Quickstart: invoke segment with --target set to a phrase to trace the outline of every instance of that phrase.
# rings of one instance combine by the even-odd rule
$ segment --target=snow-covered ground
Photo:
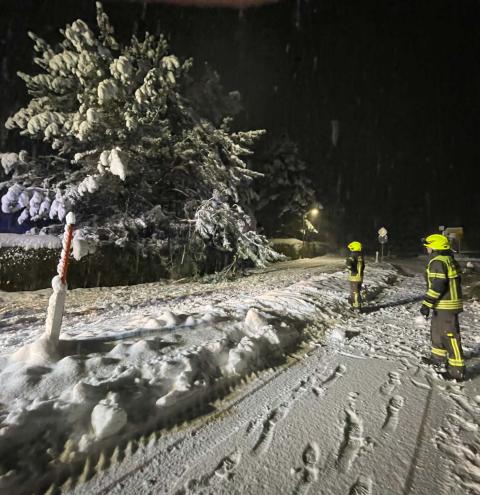
[[[424,291],[422,275],[409,276],[389,265],[368,265],[366,276],[367,313],[355,316],[348,310],[346,278],[338,258],[321,258],[277,265],[235,282],[218,285],[194,284],[149,284],[137,287],[72,291],[62,334],[64,357],[57,362],[20,363],[7,358],[20,344],[33,341],[41,331],[48,292],[24,293],[23,306],[16,295],[2,293],[4,308],[0,345],[4,353],[1,366],[0,456],[1,462],[0,492],[20,493],[45,490],[84,493],[322,493],[327,494],[480,493],[480,400],[479,379],[480,331],[476,328],[480,315],[480,304],[469,302],[462,320],[464,344],[469,360],[469,380],[463,383],[446,382],[430,368],[419,364],[420,357],[428,353],[428,328],[418,316],[418,299]]]

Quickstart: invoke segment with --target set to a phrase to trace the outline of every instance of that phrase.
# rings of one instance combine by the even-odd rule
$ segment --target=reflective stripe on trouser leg
[[[448,365],[455,367],[464,367],[465,364],[459,343],[458,339],[456,337],[453,333],[448,333],[447,336],[449,339],[451,348],[451,352],[449,352]]]
[[[353,307],[356,308],[360,307],[360,303],[358,301],[358,292],[355,291],[353,294]]]
[[[434,355],[438,357],[442,357],[446,358],[448,353],[447,350],[434,347],[431,348],[431,353]]]
[[[461,343],[459,320],[458,319],[458,314],[451,311],[446,311],[438,310],[439,317],[439,326],[443,335],[443,347],[447,349],[448,355],[448,362],[447,366],[448,374],[455,379],[463,379],[465,372],[465,365]]]
[[[357,282],[351,281],[350,284],[350,301],[352,305],[352,307],[357,309],[361,307],[362,302],[360,290],[361,290],[361,282]]]
[[[438,348],[436,347],[432,347],[431,349],[431,353],[430,358],[432,362],[440,365],[441,364],[445,364],[447,357],[448,353],[447,350]]]
[[[440,364],[445,363],[448,355],[447,349],[445,348],[443,340],[443,334],[441,328],[441,321],[439,317],[438,312],[434,310],[432,314],[430,332],[431,330],[431,361]]]

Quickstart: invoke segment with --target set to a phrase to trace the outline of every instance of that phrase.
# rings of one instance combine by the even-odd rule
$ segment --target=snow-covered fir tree
[[[252,217],[245,212],[239,204],[230,205],[224,195],[215,189],[213,197],[202,202],[195,215],[195,228],[203,240],[212,243],[217,250],[233,253],[232,261],[229,268],[235,268],[248,260],[253,261],[256,266],[264,266],[266,262],[276,261],[280,258],[277,253],[267,248],[268,242],[266,238],[256,233],[252,223]]]
[[[113,28],[101,4],[97,2],[97,27],[93,31],[83,20],[77,20],[60,31],[63,37],[59,45],[53,46],[30,32],[36,54],[34,61],[41,71],[35,75],[19,73],[31,97],[30,103],[7,120],[7,129],[18,129],[22,135],[50,143],[52,154],[33,157],[26,152],[2,154],[1,162],[6,179],[1,183],[3,212],[20,212],[19,222],[49,219],[54,222],[42,231],[61,232],[66,212],[75,211],[79,228],[78,235],[93,242],[114,242],[118,245],[137,244],[145,250],[160,252],[186,244],[192,236],[198,236],[203,246],[218,246],[217,236],[221,236],[223,249],[231,251],[235,259],[246,257],[259,265],[275,257],[264,238],[256,233],[241,212],[241,191],[249,187],[257,174],[247,168],[243,158],[251,154],[251,146],[264,131],[230,132],[228,117],[219,124],[206,119],[186,96],[186,88],[192,86],[188,73],[193,61],[181,61],[170,52],[165,38],[146,33],[143,40],[133,36],[129,43],[123,45],[116,40]],[[213,207],[212,198],[220,198],[222,203]],[[220,223],[217,209],[223,213]]]
[[[311,181],[307,174],[307,168],[305,162],[301,159],[297,145],[292,141],[286,138],[272,144],[263,154],[263,158],[254,168],[263,174],[256,182],[255,191],[251,199],[252,204],[258,219],[268,234],[285,234],[294,235],[304,228],[303,219],[308,210],[318,205],[315,190]],[[277,218],[278,222],[272,222],[271,218]]]
[[[241,95],[238,91],[234,91],[226,92],[221,82],[218,72],[211,67],[208,63],[205,63],[203,69],[195,79],[191,74],[191,72],[186,75],[187,82],[186,87],[186,96],[192,103],[195,108],[201,115],[209,120],[215,125],[220,125],[226,117],[231,118],[240,113],[243,109]]]

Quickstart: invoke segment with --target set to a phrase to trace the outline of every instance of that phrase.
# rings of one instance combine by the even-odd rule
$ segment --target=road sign
[[[444,229],[443,234],[447,236],[447,237],[451,237],[457,240],[461,240],[463,238],[464,234],[463,227],[449,227]]]
[[[455,244],[455,247],[460,253],[461,249],[461,244],[464,234],[464,232],[463,227],[448,227],[444,229],[443,234],[449,238],[450,242]]]
[[[381,235],[378,236],[378,241],[380,244],[384,244],[388,242],[388,236],[386,235],[383,236]]]
[[[384,246],[388,241],[387,231],[388,230],[383,227],[379,229],[378,234],[379,232],[378,241],[381,245],[381,260],[383,263],[384,255]]]

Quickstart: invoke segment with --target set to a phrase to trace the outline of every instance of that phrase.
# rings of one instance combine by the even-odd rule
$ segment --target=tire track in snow
[[[404,487],[404,495],[408,495],[410,492],[413,484],[417,462],[423,437],[424,435],[431,402],[433,394],[433,388],[429,389],[427,397],[416,441],[415,449],[412,458],[409,470],[406,479]]]

